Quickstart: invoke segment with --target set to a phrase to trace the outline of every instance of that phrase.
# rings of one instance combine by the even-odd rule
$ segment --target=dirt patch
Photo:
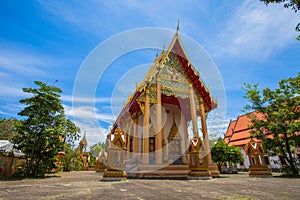
[[[49,178],[41,179],[28,179],[12,181],[0,181],[0,199],[140,199],[149,199],[153,200],[157,199],[161,200],[168,199],[261,199],[265,200],[270,199],[300,199],[300,178],[281,178],[277,177],[271,178],[251,178],[246,174],[228,175],[224,175],[220,178],[216,178],[211,180],[148,180],[130,179],[125,181],[101,182],[101,174],[89,171],[83,172],[60,172]]]

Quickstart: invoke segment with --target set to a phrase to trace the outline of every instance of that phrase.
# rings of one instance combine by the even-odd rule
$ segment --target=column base
[[[210,180],[212,179],[212,175],[210,171],[209,172],[207,167],[198,167],[196,168],[190,168],[191,171],[188,174],[188,180]]]
[[[220,177],[220,173],[217,166],[218,165],[212,164],[208,166],[208,169],[211,173],[212,177],[216,178],[214,177]]]

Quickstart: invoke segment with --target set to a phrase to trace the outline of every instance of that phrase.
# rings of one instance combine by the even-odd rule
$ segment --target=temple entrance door
[[[175,138],[172,142],[172,155],[175,156],[179,156],[180,154],[180,140],[176,139]]]
[[[155,137],[150,137],[149,140],[149,164],[155,164]]]
[[[172,154],[172,160],[174,160],[173,164],[183,164],[180,158],[181,153],[180,152],[180,140],[178,139],[173,139],[172,144],[171,142]]]

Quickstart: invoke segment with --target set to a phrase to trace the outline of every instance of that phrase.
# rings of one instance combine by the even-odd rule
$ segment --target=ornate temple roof
[[[160,81],[161,86],[162,102],[165,103],[170,103],[180,105],[185,105],[188,112],[189,108],[189,86],[192,85],[195,92],[196,111],[199,112],[199,96],[203,99],[206,113],[216,108],[217,104],[211,96],[210,92],[201,79],[200,74],[194,67],[189,58],[184,48],[178,32],[178,28],[167,50],[163,49],[159,56],[155,58],[154,62],[145,76],[142,82],[137,84],[134,94],[129,96],[127,102],[124,106],[114,125],[116,127],[120,118],[130,115],[143,110],[143,106],[141,102],[145,102],[145,92],[147,87],[150,92],[150,104],[156,103],[156,82]]]

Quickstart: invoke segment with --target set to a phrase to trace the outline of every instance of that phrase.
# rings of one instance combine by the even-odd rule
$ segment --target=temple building
[[[136,85],[136,89],[133,95],[129,95],[128,99],[112,127],[111,131],[108,135],[108,156],[107,164],[110,170],[113,168],[126,172],[127,176],[140,177],[164,177],[187,178],[209,178],[220,175],[216,167],[212,162],[210,150],[206,119],[209,112],[217,107],[217,103],[212,97],[209,90],[200,78],[200,72],[195,69],[188,56],[179,35],[177,26],[177,30],[168,48],[157,55],[152,65],[142,81]],[[117,173],[108,170],[106,174],[109,177]],[[189,127],[192,127],[192,131],[188,131]],[[119,151],[115,149],[119,146]],[[124,178],[124,173],[120,174]]]
[[[249,169],[251,164],[251,160],[248,156],[246,151],[247,147],[247,144],[249,144],[251,140],[255,141],[256,143],[261,144],[261,141],[254,138],[251,139],[251,128],[250,130],[249,125],[251,122],[251,118],[247,115],[251,114],[255,114],[258,118],[262,117],[259,113],[255,112],[251,113],[248,113],[237,117],[237,119],[231,120],[228,126],[224,139],[225,143],[229,145],[229,146],[233,145],[239,147],[242,154],[244,158],[244,162],[240,163],[237,163],[237,168],[244,169]],[[286,162],[282,157],[278,156],[269,156],[265,154],[263,158],[260,158],[260,161],[264,163],[268,166],[269,169],[278,170],[282,169],[282,164],[286,164]],[[299,159],[300,151],[296,151],[296,155],[298,155],[298,159]]]

